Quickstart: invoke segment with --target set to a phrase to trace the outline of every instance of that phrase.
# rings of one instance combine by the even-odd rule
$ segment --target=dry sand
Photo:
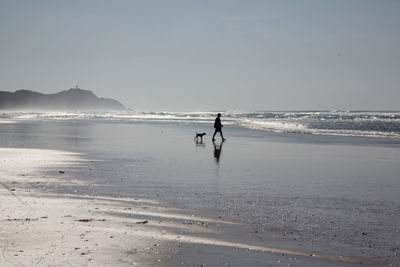
[[[184,211],[170,208],[155,200],[59,194],[51,194],[32,189],[32,184],[45,183],[49,186],[61,186],[70,183],[76,184],[83,182],[75,180],[65,180],[62,175],[57,175],[59,169],[67,165],[81,164],[85,161],[80,155],[61,151],[32,149],[14,149],[0,148],[0,260],[1,266],[170,266],[180,265],[201,266],[241,266],[249,264],[255,266],[332,266],[352,266],[359,263],[374,264],[358,258],[340,256],[333,254],[321,254],[308,251],[293,250],[241,242],[240,237],[227,239],[221,236],[235,236],[231,232],[236,223],[222,220],[191,215]],[[51,175],[44,175],[42,170],[47,170]]]

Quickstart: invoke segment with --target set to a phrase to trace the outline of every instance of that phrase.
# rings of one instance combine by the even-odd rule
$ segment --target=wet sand
[[[12,148],[0,148],[1,171],[0,204],[2,228],[0,234],[1,260],[7,266],[55,265],[104,266],[201,266],[283,266],[354,266],[360,263],[374,266],[398,263],[396,225],[398,221],[398,200],[394,194],[398,154],[397,147],[376,145],[321,145],[304,141],[300,143],[285,138],[284,142],[270,135],[266,142],[264,137],[243,135],[239,130],[231,131],[231,135],[220,151],[208,140],[201,144],[193,142],[191,135],[196,126],[154,125],[72,125],[63,123],[51,125],[56,132],[42,132],[43,126],[34,134],[25,130],[27,136],[36,136],[36,142],[28,141],[30,149]],[[395,182],[380,187],[381,193],[371,190],[380,183],[372,178],[380,173]],[[127,142],[126,132],[133,139]],[[109,129],[108,135],[104,135],[104,129]],[[299,159],[299,150],[305,157]],[[368,224],[359,223],[367,218]],[[325,179],[324,174],[336,182]],[[348,181],[351,176],[359,178]],[[38,126],[34,122],[29,128]]]
[[[32,149],[0,149],[2,165],[2,177],[0,193],[0,204],[2,228],[0,233],[2,266],[66,266],[71,265],[88,266],[126,266],[137,265],[142,266],[161,265],[228,265],[238,266],[252,262],[262,265],[267,263],[274,264],[284,262],[295,264],[320,264],[335,266],[335,262],[339,261],[341,266],[345,263],[369,263],[369,261],[353,257],[340,257],[334,254],[326,254],[246,243],[229,241],[217,238],[224,236],[225,226],[234,228],[238,223],[211,218],[186,215],[177,209],[171,209],[154,200],[102,197],[61,194],[46,194],[26,188],[26,183],[45,183],[52,186],[57,184],[80,183],[79,181],[66,181],[56,174],[59,169],[68,162],[73,165],[80,164],[80,159],[74,154],[57,151]],[[42,176],[38,168],[53,168],[54,177]],[[233,262],[231,256],[235,256],[237,260]]]

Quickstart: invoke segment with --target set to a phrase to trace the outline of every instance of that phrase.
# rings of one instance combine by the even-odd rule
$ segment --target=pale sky
[[[71,88],[78,84],[80,88],[89,89],[99,96],[115,98],[134,110],[177,111],[222,110],[361,110],[400,110],[400,0],[299,0],[253,1],[195,0],[170,1],[98,0],[32,1],[0,0],[0,90],[11,91],[26,89],[48,93],[52,93]]]

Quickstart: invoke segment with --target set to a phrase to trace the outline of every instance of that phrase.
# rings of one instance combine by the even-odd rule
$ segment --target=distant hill
[[[78,110],[84,111],[93,110],[125,110],[125,107],[119,102],[113,99],[99,98],[91,91],[78,88],[74,88],[53,94],[45,94],[27,90],[19,90],[14,92],[0,91],[0,109],[3,110]]]

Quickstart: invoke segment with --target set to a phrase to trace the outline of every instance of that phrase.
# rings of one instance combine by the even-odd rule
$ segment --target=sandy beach
[[[0,150],[0,202],[1,218],[0,241],[2,266],[278,266],[377,266],[398,264],[398,199],[395,192],[399,148],[377,144],[350,146],[345,139],[336,140],[339,144],[324,145],[304,139],[300,141],[278,135],[260,136],[260,132],[231,128],[228,142],[213,145],[208,139],[201,144],[193,142],[192,132],[199,125],[133,124],[118,124],[79,122],[30,122],[7,123],[8,130],[2,129],[2,146]],[[373,178],[379,173],[394,183],[390,186],[381,186],[379,194],[372,189],[381,183]],[[8,135],[16,126],[20,135]],[[344,175],[354,178],[349,182]]]

